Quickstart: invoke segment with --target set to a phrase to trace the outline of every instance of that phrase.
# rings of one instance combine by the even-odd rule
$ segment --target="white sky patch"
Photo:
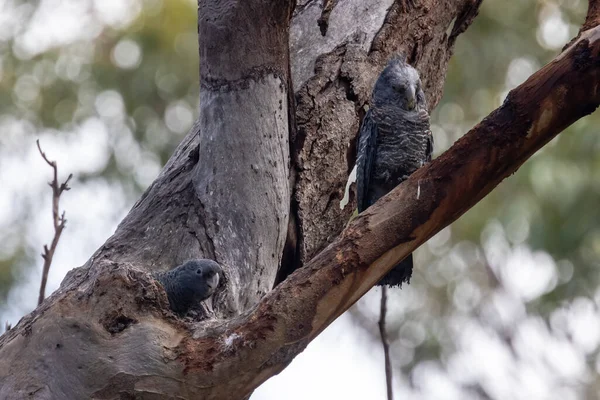
[[[142,151],[138,142],[134,138],[132,133],[128,128],[123,128],[119,135],[113,138],[114,141],[113,146],[114,155],[118,166],[122,171],[133,171],[140,162],[142,155]]]
[[[578,298],[562,312],[564,330],[572,335],[572,341],[561,339],[560,332],[550,331],[540,321],[527,316],[521,291],[498,289],[487,299],[481,297],[475,281],[459,280],[454,292],[457,311],[481,310],[485,325],[472,318],[453,318],[454,331],[447,339],[458,347],[457,351],[444,356],[439,363],[423,362],[415,370],[415,390],[406,383],[407,377],[400,374],[394,376],[395,397],[411,399],[470,399],[462,384],[480,383],[496,398],[540,398],[549,393],[570,394],[562,385],[574,385],[588,374],[584,356],[598,344],[600,333],[596,306],[590,299]],[[386,399],[381,345],[362,329],[357,329],[349,315],[344,315],[321,335],[280,374],[264,384],[252,396],[253,400],[279,399],[284,392],[286,399]],[[50,194],[46,186],[50,171],[38,155],[34,143],[20,151],[21,140],[28,140],[33,127],[7,117],[0,117],[0,127],[3,120],[11,133],[0,137],[0,180],[12,187],[9,193],[0,193],[0,203],[10,201],[17,193],[39,191],[39,186],[44,186],[43,197],[35,200],[30,226],[36,227],[27,234],[28,245],[35,253],[35,270],[10,292],[7,304],[0,306],[0,321],[17,322],[19,318],[35,307],[42,263],[39,251],[51,239]],[[56,289],[67,271],[83,264],[113,231],[130,206],[123,188],[100,179],[82,184],[75,179],[72,190],[65,193],[60,206],[67,211],[67,228],[63,234],[49,278],[48,293]],[[395,326],[400,337],[391,344],[395,365],[404,365],[414,359],[414,347],[427,340],[431,334],[427,326],[410,314],[423,308],[424,303],[430,301],[425,288],[415,283],[389,292],[389,327]],[[113,132],[100,118],[92,118],[71,133],[45,137],[42,143],[50,158],[69,164],[71,156],[81,157],[79,169],[96,164],[89,162],[93,149],[103,148],[106,139],[97,139]],[[498,257],[503,254],[508,257],[515,252],[500,222],[492,222],[482,235],[486,256],[490,256],[500,275],[508,262]],[[450,228],[446,228],[428,242],[432,251],[443,251],[449,263],[455,264],[454,249],[461,244],[452,245]],[[142,168],[147,155],[132,138],[130,132],[120,132],[107,139],[114,145],[123,139],[122,157],[128,157],[133,147],[139,158],[136,168]],[[369,325],[377,322],[380,291],[375,288],[357,304]],[[500,336],[507,329],[514,331],[518,327],[515,343],[527,351],[515,358]],[[527,282],[542,280],[535,269],[532,276],[519,278]],[[524,254],[536,261],[536,253],[524,248]],[[72,153],[87,146],[88,150],[81,155]],[[491,245],[499,245],[499,253],[492,252]],[[235,345],[236,339],[230,336],[225,341]],[[62,180],[68,171],[61,167]],[[0,223],[0,232],[9,229]],[[73,142],[79,147],[69,148]]]
[[[402,325],[399,331],[399,341],[404,347],[411,348],[415,348],[421,345],[427,338],[427,333],[423,325],[415,321],[405,321]],[[379,318],[379,315],[376,316]]]
[[[119,222],[125,215],[129,206],[125,193],[119,186],[110,184],[103,180],[95,180],[84,184],[75,180],[71,184],[72,190],[64,193],[61,199],[60,208],[66,212],[67,224],[56,251],[50,271],[46,291],[47,296],[56,290],[67,272],[73,268],[83,265],[93,253],[114,231]],[[26,233],[26,242],[35,260],[35,266],[30,275],[11,288],[6,304],[0,305],[0,319],[15,324],[23,316],[36,307],[43,261],[40,255],[43,244],[48,244],[54,236],[51,215],[51,197],[49,188],[38,201],[35,213],[31,215],[32,222],[28,224],[36,227]],[[44,174],[46,179],[51,172],[48,166],[35,166],[30,175]],[[39,187],[27,186],[27,190],[39,191]],[[26,169],[25,162],[21,167]]]
[[[28,16],[33,11],[33,6],[28,3],[24,3],[18,0],[4,0],[0,2],[0,41],[8,41],[18,33],[23,27]]]
[[[485,329],[473,319],[461,323],[457,333],[457,341],[460,348],[462,371],[469,372],[467,375],[468,381],[479,382],[495,399],[508,399],[512,390],[511,381],[511,369],[514,365],[514,359],[506,345],[502,342],[495,333]],[[485,363],[481,358],[485,353]]]
[[[460,400],[468,398],[458,384],[449,378],[438,362],[432,361],[426,361],[418,364],[413,371],[413,381],[421,393],[421,398],[444,400]]]
[[[509,92],[509,90],[503,90],[495,94],[494,99],[494,108],[500,107],[503,104],[507,97]]]
[[[528,247],[519,245],[508,256],[500,272],[499,277],[507,289],[516,295],[520,296],[524,301],[531,301],[552,290],[556,285],[558,280],[558,276],[555,262],[549,254],[539,251],[535,252],[531,251]]]
[[[587,354],[591,353],[597,349],[600,343],[600,316],[597,308],[591,300],[583,297],[578,297],[569,308],[567,315],[567,325],[570,336],[577,347]]]
[[[107,90],[102,92],[96,97],[95,106],[96,110],[101,117],[108,118],[125,118],[125,107],[123,99],[120,93],[114,90]]]
[[[93,0],[93,8],[97,15],[104,24],[109,25],[115,28],[124,28],[132,22],[139,15],[142,6],[140,0]]]
[[[45,131],[38,136],[43,150],[51,160],[58,161],[59,175],[71,173],[75,175],[79,173],[94,173],[104,169],[109,159],[109,135],[106,126],[102,120],[93,117],[86,120],[72,132],[64,132],[58,136],[55,131]],[[28,155],[29,160],[35,165],[40,166],[44,163],[35,144],[32,140]],[[36,171],[41,174],[44,169],[40,169]]]
[[[187,132],[191,127],[194,121],[194,115],[192,110],[188,103],[184,101],[177,101],[169,104],[166,109],[164,118],[166,126],[172,131],[176,133],[183,134]]]
[[[6,124],[0,123],[0,127],[9,126],[6,132],[8,140],[0,142],[0,179],[3,189],[0,195],[2,204],[12,203],[12,208],[0,210],[0,225],[11,220],[11,214],[25,206],[23,202],[14,200],[23,197],[32,197],[33,193],[37,194],[40,187],[45,187],[47,182],[51,179],[52,171],[41,157],[36,145],[28,124],[16,120],[6,119]],[[104,168],[109,159],[108,142],[108,134],[102,122],[95,118],[90,118],[72,132],[64,132],[60,135],[56,135],[54,131],[45,131],[38,135],[43,150],[50,159],[58,162],[59,174],[59,180],[64,181],[69,173],[94,173]],[[19,139],[20,134],[25,136]]]
[[[558,272],[559,276],[559,280],[561,283],[565,283],[569,282],[572,278],[574,273],[574,267],[573,263],[569,260],[563,259],[564,260],[559,260],[557,263]]]
[[[77,81],[81,74],[83,65],[86,60],[81,57],[74,55],[70,54],[62,53],[56,62],[54,67],[56,76],[64,80],[69,81]]]
[[[431,124],[430,128],[433,136],[435,145],[434,146],[434,154],[440,154],[444,151],[448,149],[450,145],[449,135],[442,126],[435,124]]]
[[[456,124],[460,123],[464,121],[465,114],[462,106],[456,103],[452,102],[448,102],[441,107],[439,113],[438,121],[441,125]]]
[[[123,69],[135,69],[140,65],[142,57],[142,51],[139,45],[135,41],[127,39],[123,39],[115,45],[111,53],[111,59],[114,65]]]
[[[224,338],[223,343],[223,345],[226,350],[231,349],[234,345],[235,341],[241,338],[241,336],[240,335],[236,333],[233,333]]]
[[[507,240],[502,224],[499,221],[491,219],[481,233],[481,243],[485,253],[486,258],[491,268],[497,277],[500,273],[500,270],[510,251],[510,246]]]
[[[417,312],[423,308],[428,299],[426,294],[422,286],[412,285],[403,285],[402,289],[398,290],[396,289],[388,291],[388,312],[386,322],[388,327],[404,325],[409,321],[405,317],[412,312]],[[374,287],[355,305],[367,323],[376,326],[379,320],[380,305],[381,297],[381,289],[378,287]],[[413,327],[408,330],[413,330]]]
[[[144,14],[151,16],[155,16],[159,15],[163,8],[163,0],[143,0],[143,4]]]
[[[19,120],[9,116],[2,116],[0,120],[0,127],[3,133],[0,140],[0,179],[3,189],[0,193],[0,238],[4,247],[0,251],[0,255],[5,254],[9,256],[18,244],[17,240],[19,233],[14,230],[14,218],[25,218],[25,251],[35,263],[30,276],[21,276],[22,271],[29,271],[26,265],[13,267],[15,272],[22,279],[11,289],[7,303],[0,305],[0,314],[4,320],[16,323],[20,317],[33,309],[36,303],[43,260],[39,256],[43,246],[51,241],[53,233],[51,214],[51,195],[47,183],[52,178],[52,170],[41,157],[34,140],[39,137],[43,150],[50,159],[58,162],[59,181],[63,182],[70,172],[75,176],[69,185],[75,189],[64,193],[61,199],[60,209],[66,211],[67,225],[56,252],[48,283],[48,294],[55,290],[67,271],[82,264],[110,234],[127,209],[125,195],[119,186],[113,186],[102,180],[93,180],[83,183],[76,179],[79,173],[94,173],[104,168],[109,158],[108,131],[103,121],[97,118],[90,118],[75,126],[73,130],[59,133],[49,130],[36,134],[35,127],[28,122]]]
[[[34,10],[33,15],[29,18],[32,11],[31,5],[10,1],[0,2],[0,39],[7,40],[16,36],[14,48],[16,55],[25,59],[33,57],[50,49],[73,44],[80,41],[89,42],[98,36],[106,25],[119,29],[126,28],[141,13],[141,0],[42,0]]]
[[[46,87],[52,85],[56,81],[57,75],[56,75],[54,62],[46,59],[42,59],[36,63],[33,69],[33,74],[41,85]]]
[[[534,60],[528,57],[521,57],[512,60],[509,65],[506,74],[505,85],[508,89],[512,89],[517,86],[524,82],[530,76],[539,69],[539,64]]]
[[[563,270],[568,281],[575,267],[567,261],[556,264],[546,253],[534,252],[522,245],[529,235],[529,223],[511,222],[504,229],[499,222],[482,234],[486,257],[504,287],[482,296],[476,280],[458,279],[452,297],[457,312],[481,312],[486,326],[471,317],[456,322],[456,337],[446,338],[457,345],[458,351],[443,355],[440,363],[423,362],[414,370],[418,388],[414,393],[402,375],[393,377],[397,398],[468,399],[458,384],[480,383],[496,398],[566,398],[570,392],[558,385],[573,385],[589,376],[584,357],[594,352],[600,343],[599,289],[596,303],[581,297],[552,314],[550,331],[541,320],[529,317],[524,303],[553,288]],[[109,156],[109,146],[114,146],[118,168],[130,170],[139,184],[149,185],[161,169],[158,157],[140,147],[127,126],[123,99],[117,91],[105,91],[97,97],[93,90],[80,90],[81,102],[97,109],[100,118],[90,118],[68,132],[41,132],[42,144],[50,159],[58,160],[61,181],[71,172],[75,174],[71,189],[60,201],[68,220],[49,277],[47,294],[55,290],[67,271],[83,264],[114,230],[131,205],[124,188],[99,178],[83,183],[77,180],[77,173],[93,173],[104,168]],[[15,52],[22,57],[30,57],[52,47],[85,41],[78,49],[61,51],[58,63],[46,62],[18,80],[14,95],[24,103],[36,100],[40,87],[57,79],[83,80],[94,44],[86,41],[99,35],[105,23],[118,28],[128,25],[140,13],[140,0],[41,0],[31,23],[26,17],[33,6],[16,1],[0,1],[0,41],[16,35]],[[49,181],[51,169],[42,161],[35,146],[35,126],[10,116],[0,116],[0,256],[14,246],[13,217],[27,209],[27,244],[36,262],[33,271],[11,290],[7,304],[0,305],[0,322],[14,322],[35,307],[42,263],[40,249],[52,239]],[[386,399],[381,345],[355,326],[350,316],[344,315],[323,333],[284,372],[268,381],[253,394],[252,400],[291,399]],[[401,366],[413,360],[415,347],[429,338],[428,327],[412,315],[431,299],[426,288],[414,284],[390,293],[389,324],[397,326],[400,337],[393,345],[394,362]],[[301,77],[311,72],[314,59],[306,55],[338,41],[336,35],[348,29],[343,26],[349,6],[367,22],[367,36],[374,34],[380,26],[375,7],[386,7],[392,0],[341,1],[332,14],[329,35],[321,37],[313,16],[306,26],[313,30],[309,33],[292,30],[307,48],[296,53],[310,62],[294,73]],[[559,49],[569,38],[569,26],[559,8],[547,2],[541,8],[537,37],[544,48]],[[162,117],[157,115],[146,131],[163,141],[166,127],[181,134],[190,128],[192,111],[187,103],[173,102]],[[452,126],[461,123],[467,106],[452,103],[440,113],[445,125],[433,126],[438,153],[452,142]],[[123,39],[113,50],[113,62],[121,68],[136,68],[142,60],[138,43]],[[519,84],[538,68],[537,61],[525,57],[512,60],[506,78],[506,86]],[[548,187],[575,185],[576,173],[561,166],[559,171],[548,170],[548,179],[535,179]],[[440,257],[453,249],[449,226],[427,243],[430,252]],[[376,288],[358,303],[369,323],[376,323],[380,292]],[[471,104],[482,104],[480,113],[503,102],[506,90],[498,96],[485,92],[474,95]],[[524,356],[516,359],[500,334],[518,329],[514,342]],[[156,76],[162,92],[171,92],[179,80],[175,74]],[[356,179],[356,169],[350,175],[341,207],[347,205],[349,185]],[[162,0],[145,0],[158,15],[162,6]],[[450,254],[449,263],[453,273],[464,273]],[[319,2],[314,2],[314,16],[320,12]],[[234,334],[224,342],[235,344]]]
[[[543,47],[550,50],[558,50],[568,42],[570,36],[569,25],[564,19],[564,17],[558,5],[552,3],[546,2],[540,10],[538,17],[539,21],[540,21],[536,36],[538,43]]]
[[[90,9],[90,2],[85,0],[43,0],[39,4],[25,31],[16,39],[16,53],[25,58],[32,57],[54,47],[66,45],[82,39],[91,40],[100,33],[101,28],[94,19]]]
[[[533,251],[526,245],[511,246],[503,226],[496,220],[491,220],[481,234],[481,242],[489,265],[506,290],[527,302],[533,300],[555,288],[558,282],[558,273],[556,262],[548,253],[541,251]]]
[[[305,351],[296,357],[284,371],[268,380],[253,393],[250,400],[262,400],[281,399],[292,400],[321,399],[342,399],[346,400],[385,399],[385,381],[383,367],[383,354],[380,344],[371,340],[364,331],[355,328],[350,316],[342,315],[309,345]],[[399,387],[397,380],[394,386]]]
[[[321,2],[311,2],[300,15],[293,19],[290,29],[290,54],[293,59],[291,65],[292,80],[294,85],[294,90],[298,90],[311,75],[314,68],[314,62],[320,54],[328,53],[340,43],[351,40],[356,36],[364,36],[364,41],[360,45],[368,46],[375,35],[381,28],[387,9],[393,4],[393,0],[347,0],[341,2],[337,2],[330,15],[328,32],[324,37],[320,31],[317,21],[321,14]],[[356,21],[362,21],[358,25]]]
[[[506,233],[507,237],[512,244],[522,244],[526,241],[529,236],[530,230],[530,225],[529,216],[521,214],[522,215],[516,215],[510,219],[506,226]]]

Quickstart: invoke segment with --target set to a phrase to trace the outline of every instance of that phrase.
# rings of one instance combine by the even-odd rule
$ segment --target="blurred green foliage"
[[[573,277],[543,297],[540,302],[552,302],[545,308],[550,309],[575,294],[593,295],[600,281],[600,246],[598,242],[600,226],[600,139],[596,127],[600,121],[598,112],[572,125],[528,161],[514,174],[452,226],[454,240],[466,239],[477,243],[484,228],[491,218],[498,218],[515,244],[524,241],[533,249],[547,251],[556,260],[567,260],[573,264]],[[455,53],[450,64],[444,97],[433,118],[440,117],[439,113],[448,103],[461,106],[463,117],[457,134],[462,134],[479,121],[500,104],[506,91],[511,88],[510,63],[523,58],[535,66],[535,70],[547,63],[560,52],[560,48],[548,48],[539,38],[545,19],[552,18],[552,12],[559,12],[568,29],[567,41],[574,37],[585,16],[587,1],[563,1],[551,2],[517,1],[513,2],[485,1],[475,22],[458,41]],[[560,30],[555,27],[547,29]]]

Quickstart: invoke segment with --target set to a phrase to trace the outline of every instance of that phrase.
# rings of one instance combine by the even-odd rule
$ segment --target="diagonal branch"
[[[395,265],[436,233],[454,221],[489,193],[505,178],[516,171],[527,159],[569,125],[594,111],[600,102],[600,26],[586,32],[568,48],[509,94],[503,104],[435,160],[415,173],[410,178],[355,219],[334,242],[262,299],[254,310],[236,323],[226,327],[223,334],[252,339],[241,343],[228,358],[227,365],[246,365],[249,369],[243,371],[217,363],[221,354],[210,353],[214,346],[207,346],[207,341],[221,342],[225,337],[183,340],[181,353],[196,356],[182,360],[189,372],[207,365],[224,370],[214,371],[224,378],[218,385],[230,385],[233,378],[247,390],[251,390],[267,378],[280,371],[315,337],[362,296]]]
[[[332,319],[332,305],[338,316],[355,302],[396,264],[432,236],[455,220],[484,197],[505,178],[516,171],[527,159],[569,125],[594,111],[600,103],[600,69],[596,68],[600,60],[600,26],[583,33],[580,39],[518,87],[509,93],[503,105],[493,112],[432,163],[420,169],[405,182],[353,221],[334,243],[312,260],[306,268],[292,275],[290,280],[272,293],[271,297],[276,297],[293,286],[304,288],[296,291],[293,301],[307,300],[319,293],[319,306],[326,302],[328,307],[318,309],[312,324],[315,334],[321,330],[317,327]]]
[[[49,271],[58,242],[66,224],[65,213],[59,214],[59,203],[60,197],[64,191],[70,190],[68,183],[72,177],[72,173],[68,176],[64,183],[59,184],[58,179],[57,165],[56,161],[51,161],[42,150],[38,139],[36,141],[37,147],[42,157],[53,170],[53,180],[48,183],[52,190],[52,210],[54,231],[54,235],[50,247],[44,245],[42,256],[44,262],[41,282],[38,300],[38,305],[42,303],[45,297],[45,290]]]

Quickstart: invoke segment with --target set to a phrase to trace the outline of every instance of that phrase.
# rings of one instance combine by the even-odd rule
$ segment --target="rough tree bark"
[[[159,176],[109,239],[84,266],[69,272],[59,290],[0,339],[0,397],[10,399],[35,398],[170,398],[243,399],[265,380],[282,370],[310,341],[359,298],[397,262],[476,203],[562,129],[595,109],[600,102],[600,28],[595,27],[596,15],[588,16],[587,30],[558,57],[509,94],[505,103],[432,163],[423,168],[339,233],[350,209],[339,211],[336,204],[353,161],[348,155],[372,81],[390,55],[404,48],[425,78],[425,88],[433,106],[438,102],[454,40],[474,18],[480,1],[433,1],[384,3],[359,0],[336,1],[321,14],[315,1],[299,2],[294,12],[290,41],[296,94],[298,130],[288,123],[289,76],[287,31],[293,4],[279,0],[201,1],[199,9],[201,68],[201,117]],[[178,319],[169,311],[165,294],[146,272],[165,269],[190,257],[215,257],[225,268],[227,280],[213,300],[212,308],[195,318]],[[272,290],[290,221],[294,263],[307,265]],[[357,14],[370,22],[365,32],[355,32]]]

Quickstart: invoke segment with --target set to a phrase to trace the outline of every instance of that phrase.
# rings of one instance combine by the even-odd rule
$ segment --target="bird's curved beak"
[[[407,98],[407,107],[409,111],[411,111],[415,109],[416,105],[416,95],[415,90],[412,86],[408,89]]]
[[[214,275],[208,278],[207,279],[207,285],[212,289],[216,288],[218,286],[219,282],[219,275],[220,274],[216,273]]]

